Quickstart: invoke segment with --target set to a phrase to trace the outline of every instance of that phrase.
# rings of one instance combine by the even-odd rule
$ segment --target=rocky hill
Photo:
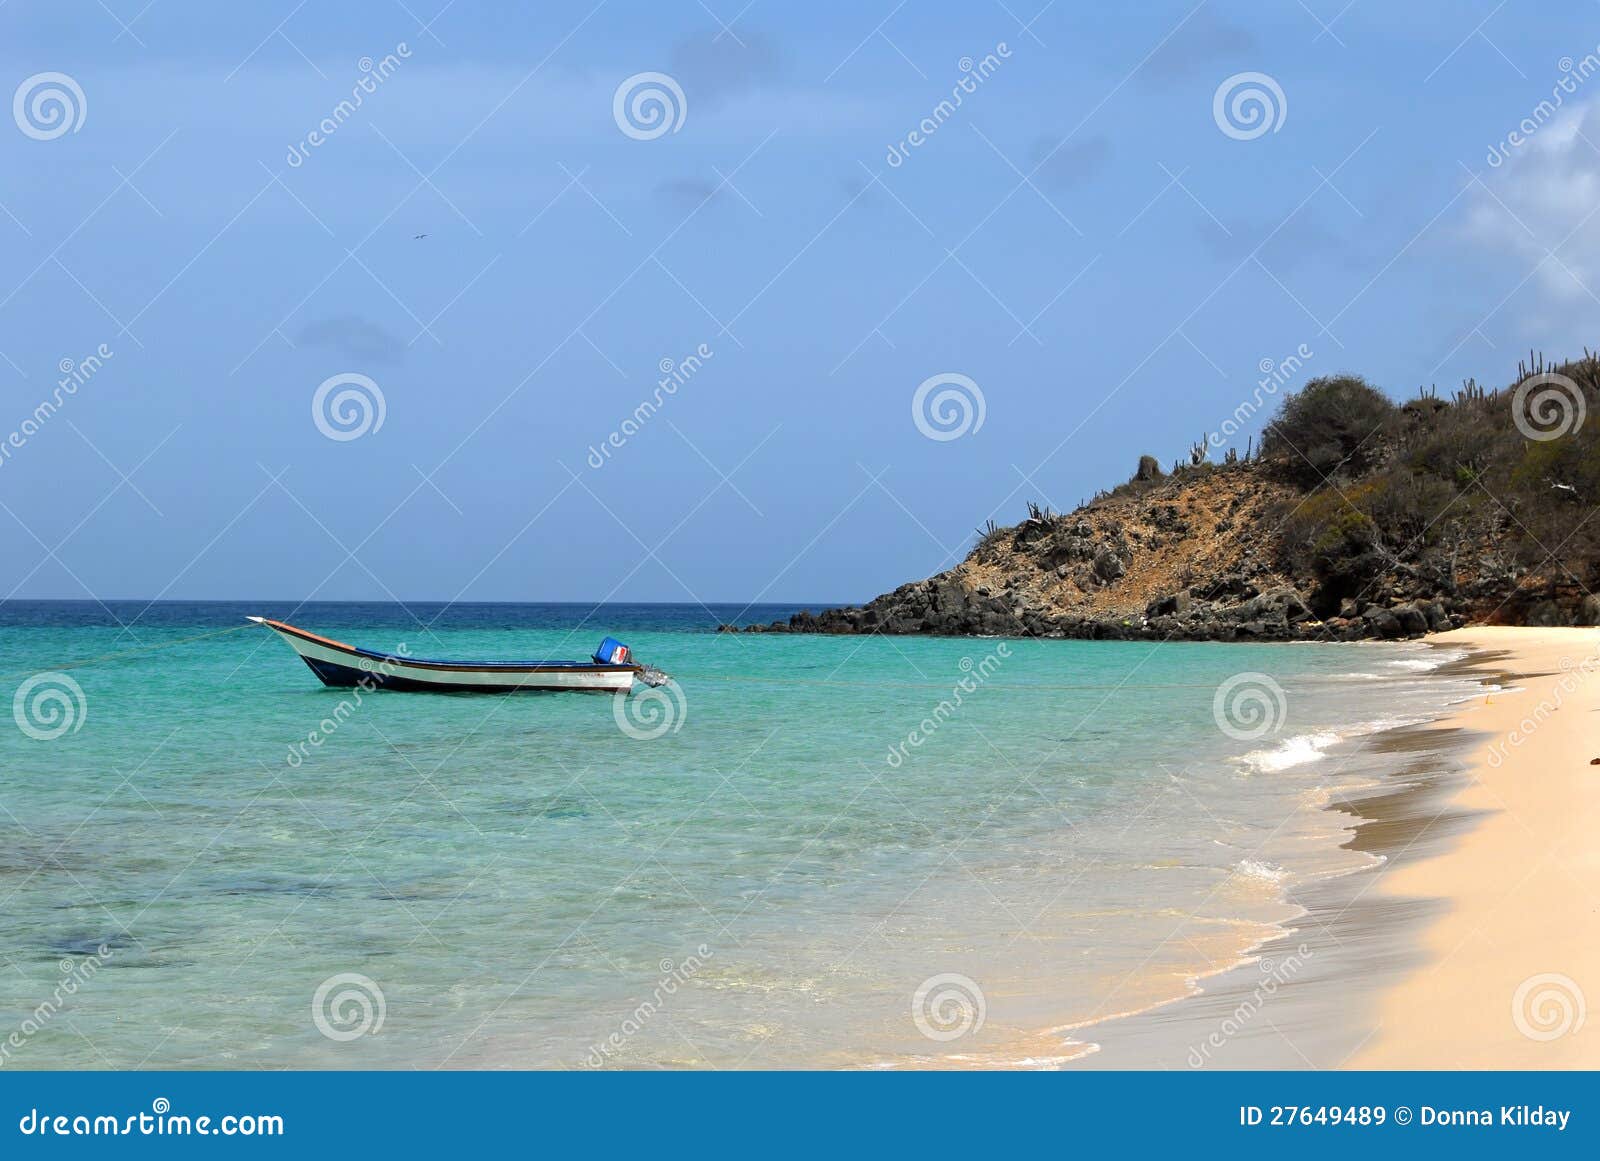
[[[1030,506],[1029,518],[1011,527],[988,527],[963,563],[925,580],[908,583],[861,606],[800,613],[789,620],[743,631],[1027,636],[1125,639],[1264,640],[1399,638],[1470,623],[1600,624],[1600,524],[1600,414],[1586,426],[1587,412],[1600,410],[1600,360],[1586,357],[1549,369],[1534,358],[1505,390],[1485,391],[1470,380],[1449,400],[1427,391],[1400,407],[1358,378],[1316,379],[1287,400],[1264,432],[1260,454],[1206,463],[1207,441],[1196,443],[1187,462],[1164,473],[1151,456],[1142,457],[1133,478],[1068,515]]]

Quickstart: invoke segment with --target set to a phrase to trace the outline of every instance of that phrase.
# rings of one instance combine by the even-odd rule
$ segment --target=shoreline
[[[1487,654],[1454,646],[1443,662],[1384,659],[1404,668],[1393,680],[1438,683],[1435,701],[1376,728],[1358,718],[1308,727],[1310,734],[1280,736],[1271,750],[1254,750],[1237,758],[1249,778],[1295,778],[1305,799],[1276,825],[1259,821],[1260,847],[1244,849],[1239,871],[1284,877],[1273,903],[1250,918],[1173,912],[1178,924],[1141,966],[1153,967],[1164,945],[1184,945],[1200,955],[1178,971],[1109,982],[1094,1011],[1086,1017],[1047,1026],[1011,1021],[1005,1041],[976,1050],[916,1059],[913,1068],[1087,1069],[1296,1069],[1340,1067],[1371,1038],[1381,996],[1422,964],[1421,932],[1444,908],[1439,899],[1376,897],[1371,889],[1390,869],[1442,853],[1477,821],[1477,813],[1453,805],[1468,780],[1467,756],[1475,737],[1467,727],[1440,728],[1505,678]],[[1293,775],[1270,759],[1286,752]],[[1312,756],[1298,756],[1300,745],[1312,739]],[[1047,984],[1037,1006],[1047,1006]],[[896,1067],[882,1060],[867,1067]]]
[[[1467,783],[1449,797],[1448,809],[1476,814],[1476,824],[1451,847],[1429,858],[1402,862],[1381,877],[1369,893],[1378,900],[1431,899],[1441,902],[1440,914],[1420,934],[1421,965],[1381,995],[1373,1036],[1347,1064],[1353,1068],[1592,1068],[1600,1066],[1600,1031],[1585,1019],[1588,997],[1600,999],[1600,863],[1594,840],[1600,821],[1600,768],[1589,764],[1600,752],[1600,634],[1593,629],[1483,627],[1443,633],[1429,641],[1472,649],[1474,663],[1508,671],[1506,688],[1473,701],[1432,728],[1473,731]]]
[[[1450,804],[1466,780],[1464,754],[1471,741],[1465,730],[1440,730],[1436,721],[1402,726],[1347,740],[1329,757],[1353,778],[1354,788],[1332,790],[1318,809],[1341,821],[1338,848],[1367,856],[1369,862],[1294,884],[1285,892],[1284,904],[1295,911],[1270,934],[1241,951],[1237,959],[1188,980],[1189,994],[1148,1010],[1057,1030],[1095,1045],[1071,1065],[1099,1069],[1319,1069],[1343,1066],[1371,1036],[1382,995],[1423,962],[1418,948],[1422,930],[1444,910],[1437,899],[1373,897],[1371,887],[1396,866],[1433,857],[1457,842],[1475,818]]]
[[[1600,994],[1600,858],[1587,849],[1600,818],[1600,768],[1588,764],[1600,751],[1600,701],[1600,634],[1591,629],[1490,628],[1435,634],[1425,643],[1468,652],[1434,671],[1442,677],[1474,677],[1484,689],[1431,720],[1352,740],[1342,757],[1349,766],[1371,765],[1378,778],[1330,797],[1324,809],[1350,817],[1345,848],[1374,856],[1376,864],[1291,887],[1285,898],[1303,912],[1227,967],[1191,978],[1189,995],[1148,1010],[1054,1030],[1083,1052],[1068,1067],[1202,1069],[1321,1068],[1593,1068],[1600,1064],[1600,1037],[1584,1021],[1588,995]]]

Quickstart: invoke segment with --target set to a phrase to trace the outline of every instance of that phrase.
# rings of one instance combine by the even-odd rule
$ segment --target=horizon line
[[[165,598],[151,599],[143,597],[0,597],[0,607],[10,604],[41,603],[100,605],[111,603],[143,603],[150,607],[178,604],[294,604],[302,606],[317,604],[346,604],[391,605],[434,604],[450,606],[515,605],[558,605],[580,607],[598,607],[608,605],[628,605],[695,608],[722,605],[740,605],[747,608],[819,604],[831,606],[854,605],[862,602],[843,601],[811,602],[785,600],[743,601],[737,599],[704,601],[616,600],[597,601],[512,599],[490,600],[450,600],[426,598],[405,599],[317,598]]]

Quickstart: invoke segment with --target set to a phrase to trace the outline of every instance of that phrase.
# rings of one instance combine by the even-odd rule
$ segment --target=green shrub
[[[1313,379],[1300,392],[1290,395],[1263,434],[1262,453],[1284,475],[1305,487],[1314,487],[1332,478],[1361,476],[1385,458],[1399,411],[1387,397],[1358,376],[1339,376]]]
[[[1341,488],[1323,488],[1302,499],[1283,518],[1282,563],[1292,575],[1309,575],[1315,582],[1308,600],[1318,616],[1332,615],[1345,597],[1358,597],[1398,559],[1419,560],[1450,526],[1443,517],[1464,510],[1469,501],[1442,481],[1398,467]]]
[[[1498,457],[1506,436],[1502,425],[1476,409],[1448,406],[1406,432],[1406,462],[1412,468],[1463,489],[1472,486]]]
[[[1454,486],[1429,474],[1417,473],[1402,467],[1379,474],[1364,493],[1361,509],[1381,531],[1385,544],[1398,553],[1411,553],[1438,540],[1444,518],[1448,513],[1465,510],[1477,497],[1463,497]]]

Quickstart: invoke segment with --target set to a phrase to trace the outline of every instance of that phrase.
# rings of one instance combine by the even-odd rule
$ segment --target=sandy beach
[[[1095,1046],[1071,1065],[1080,1068],[1418,1068],[1593,1068],[1600,1064],[1600,1038],[1586,1008],[1600,992],[1600,856],[1593,845],[1600,805],[1600,721],[1600,631],[1489,627],[1432,635],[1428,641],[1457,655],[1436,673],[1479,680],[1484,687],[1443,718],[1349,741],[1332,755],[1333,767],[1355,788],[1336,794],[1326,805],[1344,823],[1340,846],[1380,861],[1349,874],[1303,882],[1289,892],[1298,914],[1234,967],[1192,982],[1188,998],[1127,1017],[1067,1030],[1070,1042]]]
[[[1478,815],[1476,822],[1431,858],[1397,861],[1366,893],[1388,901],[1435,899],[1447,904],[1421,931],[1424,963],[1379,996],[1376,1030],[1347,1063],[1352,1068],[1593,1068],[1600,1065],[1600,1032],[1585,1008],[1600,995],[1600,769],[1590,763],[1600,749],[1600,633],[1594,630],[1484,627],[1454,631],[1429,638],[1440,645],[1470,648],[1476,666],[1505,673],[1504,689],[1476,700],[1434,728],[1472,730],[1466,756],[1469,777],[1447,806]]]

